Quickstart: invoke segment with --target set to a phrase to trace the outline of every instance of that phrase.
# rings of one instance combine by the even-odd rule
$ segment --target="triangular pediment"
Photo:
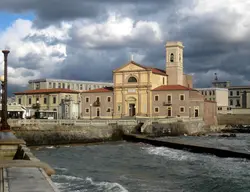
[[[134,71],[143,70],[147,70],[147,68],[139,64],[134,62],[135,61],[131,61],[114,70],[113,72],[117,72],[128,71]]]

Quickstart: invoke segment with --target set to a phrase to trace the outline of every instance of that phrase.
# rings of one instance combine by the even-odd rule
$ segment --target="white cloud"
[[[51,26],[43,30],[39,30],[32,28],[32,21],[20,19],[18,19],[8,28],[4,31],[1,32],[0,41],[0,48],[3,49],[7,48],[10,49],[8,70],[10,75],[10,80],[8,81],[12,84],[17,84],[21,85],[26,84],[29,79],[39,78],[48,74],[53,73],[54,68],[65,59],[66,55],[66,45],[59,42],[64,40],[68,38],[68,30],[70,27],[70,25],[66,23],[62,23],[61,27]],[[23,74],[28,74],[23,72],[32,72],[34,76],[21,75]],[[35,66],[39,66],[41,68],[34,69],[30,69],[32,64]],[[51,44],[50,43],[53,39],[56,39],[59,43]],[[4,61],[3,60],[3,54],[0,55],[0,61]],[[33,61],[32,55],[37,56]],[[1,62],[1,69],[3,69],[3,63]],[[24,58],[31,55],[31,58]],[[30,63],[30,59],[35,63]],[[29,66],[26,64],[29,63]]]
[[[145,43],[147,41],[150,43],[158,43],[162,41],[162,33],[160,27],[158,23],[154,21],[140,21],[136,22],[132,19],[127,17],[124,18],[118,15],[114,14],[110,14],[110,17],[105,22],[99,23],[87,23],[84,21],[78,21],[74,23],[72,28],[73,32],[73,38],[83,40],[79,42],[81,47],[93,48],[98,47],[102,45],[111,45],[116,46],[114,45],[124,46],[135,40],[139,38],[143,38],[145,36],[145,32],[147,33],[151,32],[150,38],[144,39]]]
[[[214,18],[217,23],[217,27],[216,25],[218,35],[220,35],[220,38],[224,38],[233,41],[243,41],[250,33],[250,0],[218,0],[214,1],[208,0],[196,0],[194,6],[195,7],[189,7],[183,8],[180,12],[181,17],[186,17],[193,16],[199,18],[206,18],[207,16],[208,21],[207,25],[209,26],[209,19]]]

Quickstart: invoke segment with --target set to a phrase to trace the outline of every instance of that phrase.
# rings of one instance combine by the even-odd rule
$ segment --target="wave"
[[[95,182],[91,179],[93,178],[88,177],[87,176],[86,181],[92,185],[99,187],[96,189],[100,191],[106,190],[104,191],[115,192],[128,192],[128,190],[123,187],[123,186],[118,183],[102,182]]]
[[[118,183],[104,182],[97,182],[93,181],[91,177],[83,178],[74,176],[66,175],[54,175],[53,174],[52,179],[56,181],[54,183],[60,190],[69,192],[73,192],[79,191],[83,192],[84,191],[88,191],[88,189],[93,189],[94,187],[96,192],[102,191],[113,192],[128,192],[128,190]],[[75,189],[78,188],[78,190]],[[79,189],[80,187],[80,191]]]
[[[196,157],[192,154],[188,152],[184,151],[171,149],[164,147],[142,147],[143,150],[146,150],[147,153],[151,155],[156,155],[163,156],[167,158],[172,160],[187,161],[192,161],[196,160]]]

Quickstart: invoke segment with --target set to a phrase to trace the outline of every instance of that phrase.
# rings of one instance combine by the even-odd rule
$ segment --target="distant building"
[[[228,108],[228,89],[226,88],[218,88],[215,87],[211,88],[197,88],[200,92],[205,98],[207,100],[213,101],[217,102],[217,107],[218,113],[227,113],[231,110],[229,106]]]
[[[41,113],[41,118],[46,118],[50,117],[57,118],[71,118],[69,119],[78,118],[81,114],[80,107],[79,107],[81,102],[80,95],[80,91],[58,88],[54,89],[45,89],[31,90],[27,90],[22,92],[18,92],[14,93],[16,98],[16,102],[17,104],[25,106],[29,112],[29,113],[32,117],[37,110]]]
[[[244,108],[242,109],[250,108],[250,86],[233,86],[229,87],[229,106],[233,108]]]
[[[28,88],[29,86],[29,90],[46,89],[57,89],[55,88],[62,89],[81,90],[83,91],[95,89],[104,87],[109,86],[113,86],[113,83],[105,82],[87,81],[68,80],[60,79],[48,79],[44,78],[46,79],[41,79],[31,80],[27,83],[29,83]]]
[[[219,88],[223,87],[228,89],[228,107],[232,109],[232,113],[237,114],[250,114],[250,86],[232,86],[230,81],[219,81],[217,75],[218,74],[215,74],[215,78],[213,82],[212,81],[212,86],[215,88]]]

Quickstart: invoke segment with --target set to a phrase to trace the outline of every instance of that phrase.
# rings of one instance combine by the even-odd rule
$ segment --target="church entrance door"
[[[129,116],[132,116],[130,117],[135,116],[136,111],[134,110],[136,110],[135,105],[136,104],[129,104]]]

